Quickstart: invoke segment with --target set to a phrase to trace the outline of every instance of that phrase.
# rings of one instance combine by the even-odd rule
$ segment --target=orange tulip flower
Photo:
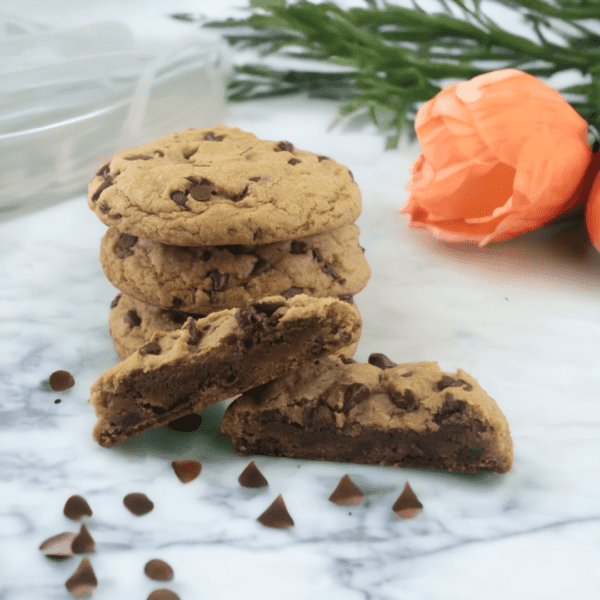
[[[577,188],[592,158],[587,138],[587,123],[558,92],[529,74],[513,69],[504,69],[484,74],[444,89],[418,111],[414,126],[423,151],[411,168],[412,179],[406,185],[410,197],[401,212],[410,215],[410,227],[427,229],[441,241],[478,242],[481,247],[489,242],[505,240],[545,225],[583,200]]]

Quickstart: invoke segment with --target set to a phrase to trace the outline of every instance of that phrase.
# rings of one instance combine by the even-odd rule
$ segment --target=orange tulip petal
[[[588,232],[590,238],[595,247],[600,251],[600,173],[595,177],[586,206],[585,218]]]

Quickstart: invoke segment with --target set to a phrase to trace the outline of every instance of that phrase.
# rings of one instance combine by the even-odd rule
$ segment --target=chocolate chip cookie
[[[90,401],[99,419],[93,431],[94,439],[101,445],[107,447],[147,430],[154,428],[265,383],[282,374],[358,341],[361,317],[350,304],[333,298],[314,298],[299,294],[289,299],[278,296],[265,298],[242,308],[216,312],[196,321],[190,317],[181,329],[170,332],[157,332],[133,354],[101,375],[92,388]]]
[[[512,442],[507,421],[494,400],[487,395],[473,378],[461,370],[454,374],[443,373],[435,362],[408,363],[397,365],[383,354],[371,354],[368,364],[359,364],[351,359],[314,361],[265,385],[249,391],[228,406],[220,430],[231,436],[233,449],[240,455],[255,454],[370,464],[439,469],[457,472],[474,472],[479,468],[504,473],[511,468],[513,457]]]
[[[361,212],[361,195],[350,171],[330,158],[297,149],[288,141],[270,142],[235,128],[217,126],[204,129],[191,129],[173,134],[135,149],[120,153],[100,168],[88,188],[88,204],[105,224],[115,226],[123,233],[171,245],[190,246],[237,244],[265,244],[304,237],[339,228],[354,222]]]
[[[165,309],[204,314],[236,306],[267,296],[281,294],[285,296],[301,293],[317,297],[351,295],[356,294],[364,288],[370,277],[370,268],[358,243],[359,229],[355,224],[340,229],[295,240],[248,246],[236,245],[205,247],[185,247],[169,245],[121,233],[111,226],[102,240],[100,258],[106,276],[113,285],[130,296],[152,305]]]
[[[169,332],[181,328],[190,316],[196,319],[202,318],[207,315],[183,313],[185,312],[165,310],[146,304],[120,292],[112,302],[109,317],[109,327],[115,348],[120,358],[125,359],[136,351],[143,345],[151,340],[153,334],[157,331]],[[353,357],[358,343],[354,343],[339,350],[336,355],[348,357]],[[339,299],[348,302],[358,311],[357,307],[350,296]],[[362,328],[359,323],[359,335]]]

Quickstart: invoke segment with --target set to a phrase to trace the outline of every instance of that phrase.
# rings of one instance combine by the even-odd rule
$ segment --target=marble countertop
[[[223,407],[208,408],[199,431],[185,434],[162,429],[149,432],[107,451],[90,437],[96,419],[88,400],[90,387],[99,375],[118,360],[108,330],[109,303],[117,292],[104,276],[97,256],[104,228],[81,197],[0,224],[0,600],[55,600],[71,598],[64,585],[82,559],[49,560],[37,549],[44,540],[63,531],[79,531],[80,524],[63,516],[64,503],[73,493],[84,496],[94,513],[83,520],[96,542],[96,552],[88,555],[98,579],[95,600],[123,598],[144,600],[153,589],[166,586],[185,600],[332,598],[338,600],[596,599],[600,585],[600,397],[600,255],[587,241],[582,224],[558,224],[485,249],[438,243],[423,232],[411,230],[398,212],[407,196],[408,169],[420,151],[418,145],[389,151],[373,126],[329,128],[338,113],[335,104],[290,98],[229,106],[224,122],[272,140],[289,140],[298,147],[330,156],[351,168],[363,194],[363,211],[358,223],[373,277],[356,299],[365,323],[356,358],[365,362],[370,352],[383,352],[397,362],[435,360],[446,372],[461,368],[474,376],[507,416],[514,442],[515,464],[508,474],[457,475],[437,471],[254,457],[270,486],[248,492],[236,480],[250,459],[237,456],[218,429]],[[349,474],[366,495],[362,506],[342,508],[327,501],[343,474]],[[255,520],[282,493],[296,526],[288,530],[267,529]],[[407,480],[425,507],[423,513],[413,520],[400,520],[390,509]],[[203,463],[200,477],[185,485],[174,476],[171,460],[190,457]],[[172,582],[158,583],[147,578],[142,568],[152,557],[167,561],[176,572]],[[148,494],[156,508],[137,518],[123,507],[123,497],[132,491]],[[76,384],[60,394],[48,388],[48,376],[58,368],[72,372]]]

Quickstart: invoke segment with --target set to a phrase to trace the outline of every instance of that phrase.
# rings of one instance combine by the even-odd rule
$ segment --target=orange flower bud
[[[411,168],[412,179],[405,185],[410,197],[401,212],[410,215],[410,227],[428,229],[435,236],[444,241],[477,242],[481,246],[489,242],[505,240],[545,225],[583,200],[579,185],[593,156],[587,141],[587,123],[558,92],[529,74],[513,69],[504,69],[484,74],[444,89],[418,111],[414,126],[423,151]]]

